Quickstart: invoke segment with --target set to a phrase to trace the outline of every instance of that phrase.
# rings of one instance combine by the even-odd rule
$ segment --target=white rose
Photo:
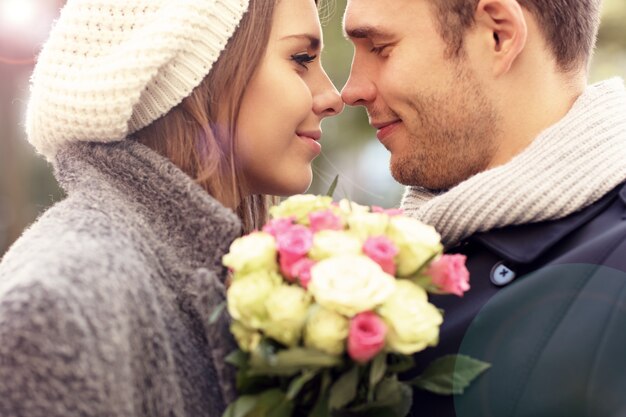
[[[362,243],[358,238],[351,234],[344,231],[322,230],[314,235],[313,246],[309,253],[309,257],[315,260],[321,260],[332,257],[343,255],[358,255],[362,253]]]
[[[379,265],[366,256],[350,255],[344,255],[324,260],[316,264],[311,271],[311,279],[308,289],[314,296],[318,304],[340,314],[351,317],[359,313],[372,310],[384,303],[395,290],[396,279],[383,271]]]
[[[228,254],[223,257],[223,264],[235,271],[236,277],[244,275],[250,272],[261,270],[276,271],[278,270],[276,241],[273,236],[264,232],[256,232],[237,239],[232,243]]]
[[[438,254],[442,252],[443,248],[440,242],[441,238],[434,228],[414,219],[403,216],[395,216],[390,219],[389,227],[387,231],[387,235],[399,249],[399,253],[396,257],[397,267],[397,275],[403,277],[410,276],[416,272],[428,261]]]

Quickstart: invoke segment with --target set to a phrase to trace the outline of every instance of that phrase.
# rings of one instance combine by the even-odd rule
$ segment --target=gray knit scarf
[[[420,187],[408,187],[403,198],[402,207],[408,215],[433,226],[438,230],[446,247],[451,247],[473,234],[507,226],[559,219],[591,205],[626,179],[626,92],[623,79],[616,78],[588,87],[563,119],[540,134],[529,147],[506,164],[475,175],[442,194],[436,194]]]

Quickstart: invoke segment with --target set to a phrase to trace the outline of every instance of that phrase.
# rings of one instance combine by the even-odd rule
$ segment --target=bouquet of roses
[[[271,219],[263,229],[236,240],[222,261],[233,273],[227,293],[227,308],[232,318],[231,330],[240,348],[228,357],[228,362],[238,368],[237,386],[240,397],[226,409],[224,416],[406,416],[411,406],[411,386],[446,394],[461,392],[477,376],[487,368],[487,364],[462,356],[445,357],[436,361],[420,376],[410,381],[401,381],[397,375],[415,366],[411,355],[437,343],[443,317],[440,311],[428,302],[427,292],[461,294],[469,288],[469,276],[463,255],[444,256],[439,234],[431,227],[402,215],[400,211],[366,207],[344,200],[335,204],[329,196],[297,195],[270,209]]]

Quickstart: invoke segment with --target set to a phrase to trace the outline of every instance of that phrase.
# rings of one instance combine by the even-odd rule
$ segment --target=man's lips
[[[382,141],[387,137],[398,127],[402,120],[397,119],[392,121],[382,122],[372,122],[371,124],[377,131],[377,138]]]

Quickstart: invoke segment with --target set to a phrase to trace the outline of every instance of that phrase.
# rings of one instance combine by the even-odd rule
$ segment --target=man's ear
[[[528,30],[526,20],[521,7],[516,0],[480,0],[475,13],[475,21],[493,35],[493,39],[491,42],[491,53],[493,57],[493,70],[496,77],[507,73],[526,45]]]

